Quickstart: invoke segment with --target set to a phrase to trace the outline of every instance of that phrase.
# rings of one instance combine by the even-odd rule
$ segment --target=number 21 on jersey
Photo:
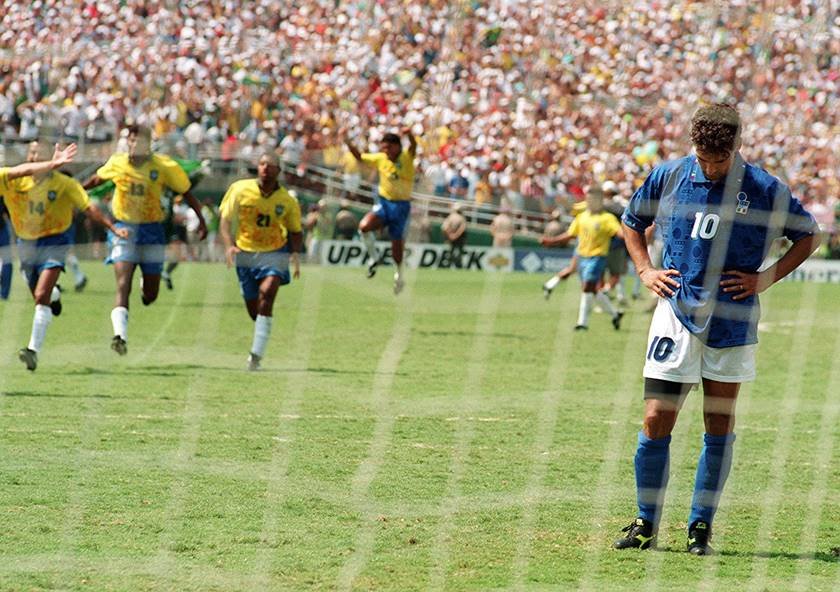
[[[720,221],[719,215],[712,213],[706,214],[703,212],[696,212],[694,222],[690,236],[693,239],[701,238],[702,239],[710,239],[714,237],[717,232]]]

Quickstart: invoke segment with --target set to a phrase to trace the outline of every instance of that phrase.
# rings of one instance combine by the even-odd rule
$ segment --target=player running
[[[135,269],[139,264],[142,274],[142,303],[149,306],[158,296],[165,253],[166,239],[162,222],[165,214],[161,204],[161,194],[167,187],[177,194],[181,194],[200,219],[200,236],[206,236],[206,226],[202,217],[200,204],[189,192],[191,183],[183,169],[169,156],[151,152],[151,134],[148,128],[129,126],[127,139],[128,153],[115,153],[83,186],[89,189],[111,179],[115,185],[112,210],[118,228],[125,229],[126,233],[111,236],[111,252],[107,261],[114,264],[117,288],[114,309],[110,312],[114,335],[110,347],[119,355],[127,354],[127,338],[129,297]]]
[[[55,170],[73,160],[77,147],[73,144],[60,151],[57,144],[50,160],[40,160],[40,153],[43,145],[36,141],[29,144],[27,163],[10,168],[0,169],[0,187],[14,230],[18,237],[18,249],[22,271],[35,301],[35,308],[29,345],[18,352],[19,358],[31,372],[37,368],[38,356],[53,317],[61,315],[62,307],[59,290],[55,287],[59,276],[64,269],[66,254],[73,243],[72,224],[75,209],[81,210],[94,221],[107,227],[117,234],[123,234],[92,205],[80,184],[72,178]]]
[[[654,547],[668,478],[670,436],[686,394],[702,380],[705,429],[688,523],[687,551],[698,556],[708,554],[714,516],[731,466],[735,402],[742,382],[753,381],[759,316],[758,295],[794,270],[820,246],[816,222],[782,182],[765,171],[742,160],[739,154],[741,123],[738,111],[728,105],[718,104],[700,107],[692,117],[690,135],[695,154],[656,166],[633,197],[623,216],[626,244],[643,284],[660,298],[650,326],[644,372],[645,417],[635,456],[638,515],[614,544],[615,549]],[[647,252],[645,230],[655,221],[664,244],[662,269],[654,267]],[[758,271],[775,237],[785,236],[794,243],[778,261],[762,272]]]
[[[574,330],[579,331],[587,330],[591,312],[596,300],[611,316],[613,327],[618,331],[623,314],[614,308],[608,296],[603,292],[598,292],[598,286],[607,264],[607,256],[611,239],[615,236],[622,236],[621,226],[615,216],[603,210],[603,191],[595,186],[588,191],[586,198],[587,209],[576,217],[567,231],[556,237],[544,237],[541,242],[545,247],[566,245],[572,238],[578,237],[576,252],[577,266],[581,278],[582,286],[578,320]],[[557,274],[543,288],[550,292],[562,278]],[[561,274],[567,273],[565,269]]]
[[[417,142],[409,128],[404,128],[401,133],[408,138],[409,146],[408,150],[403,150],[401,137],[393,133],[385,134],[382,141],[382,151],[374,153],[360,153],[345,136],[345,142],[352,155],[360,162],[371,164],[377,168],[379,180],[376,202],[372,210],[365,215],[359,225],[369,259],[367,277],[372,279],[381,261],[381,256],[376,253],[375,231],[387,226],[392,244],[391,254],[396,266],[394,278],[394,293],[399,294],[404,287],[403,270],[404,238],[408,225],[411,203],[411,193],[414,185]]]
[[[252,344],[248,359],[248,369],[254,371],[260,368],[271,332],[274,301],[279,287],[290,283],[289,262],[291,258],[294,279],[300,278],[299,254],[302,246],[301,210],[298,202],[278,180],[280,169],[277,154],[265,152],[258,161],[257,178],[236,181],[227,190],[220,207],[220,233],[225,245],[228,266],[235,265],[242,295],[248,312],[255,324]],[[235,240],[231,232],[234,220],[237,224]]]

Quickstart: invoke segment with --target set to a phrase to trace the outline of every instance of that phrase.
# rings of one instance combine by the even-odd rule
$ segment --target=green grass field
[[[134,294],[127,358],[118,358],[109,349],[113,283],[109,268],[88,262],[91,281],[85,294],[65,293],[65,313],[52,324],[37,373],[28,373],[13,355],[29,339],[32,305],[17,276],[12,300],[0,305],[0,590],[219,590],[675,590],[840,590],[840,291],[840,287],[783,283],[765,295],[758,381],[741,391],[734,465],[715,527],[715,556],[700,558],[685,554],[685,528],[702,428],[700,397],[692,393],[673,438],[671,483],[657,552],[613,551],[610,543],[635,513],[632,459],[642,414],[641,373],[649,315],[636,303],[617,334],[604,315],[595,315],[588,334],[573,333],[579,289],[575,279],[543,301],[538,276],[421,271],[411,274],[408,291],[394,299],[386,272],[367,282],[361,270],[305,268],[303,281],[281,290],[264,372],[243,371],[253,329],[240,301],[234,273],[220,266],[184,265],[175,274],[175,292],[163,292],[157,304],[145,309]]]

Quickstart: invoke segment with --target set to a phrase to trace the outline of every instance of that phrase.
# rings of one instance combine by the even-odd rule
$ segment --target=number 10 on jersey
[[[710,239],[714,237],[718,229],[720,218],[717,214],[712,213],[706,214],[703,212],[696,212],[693,227],[690,236],[693,239],[701,238],[702,239]]]

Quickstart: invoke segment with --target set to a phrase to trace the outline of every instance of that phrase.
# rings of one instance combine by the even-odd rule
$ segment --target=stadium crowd
[[[549,212],[583,196],[587,184],[611,180],[627,198],[655,162],[685,154],[689,114],[700,99],[737,101],[746,121],[744,156],[785,179],[826,227],[832,226],[840,188],[840,96],[840,14],[818,0],[767,3],[739,0],[729,2],[653,1],[583,3],[566,0],[406,1],[261,0],[245,3],[223,0],[173,2],[60,0],[25,3],[3,0],[0,16],[0,131],[3,141],[32,139],[49,127],[68,139],[112,140],[126,121],[145,123],[187,157],[214,148],[225,159],[253,156],[263,146],[275,146],[286,159],[322,163],[358,174],[337,139],[338,129],[371,130],[369,137],[353,139],[359,144],[375,143],[387,130],[410,124],[421,142],[419,168],[426,191],[460,199]]]

